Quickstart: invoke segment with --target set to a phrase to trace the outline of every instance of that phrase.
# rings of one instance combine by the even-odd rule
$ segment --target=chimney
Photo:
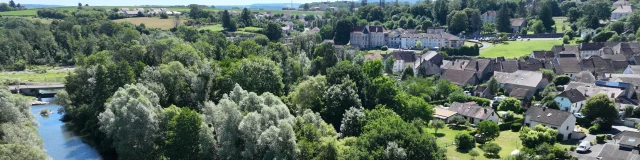
[[[615,98],[615,93],[611,93],[611,98]]]
[[[546,111],[546,108],[548,107],[542,107],[543,111]]]
[[[484,112],[487,113],[487,109],[485,108],[484,107]]]
[[[476,61],[476,71],[479,71],[479,63],[480,62]]]
[[[561,51],[565,51],[565,47],[563,43],[562,46]]]
[[[635,86],[636,91],[638,88],[638,86]]]

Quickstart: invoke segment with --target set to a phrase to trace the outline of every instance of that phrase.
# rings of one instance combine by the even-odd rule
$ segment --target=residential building
[[[464,70],[469,63],[470,60],[461,59],[457,59],[453,61],[444,61],[442,67],[443,70]]]
[[[485,78],[489,75],[488,74],[493,72],[493,68],[492,66],[494,63],[489,59],[471,59],[468,65],[466,65],[465,70],[467,71],[471,71],[476,73],[476,75],[480,81],[479,83],[485,80],[488,80],[488,78]]]
[[[595,36],[596,32],[594,29],[588,28],[584,28],[580,30],[580,38],[583,39],[587,38],[587,36],[591,36],[591,37]]]
[[[412,69],[416,60],[415,51],[395,51],[391,53],[390,52],[390,56],[394,57],[395,60],[393,68],[393,72],[402,72],[405,68],[406,67],[410,65]]]
[[[439,107],[435,107],[434,109],[434,113],[433,117],[441,120],[445,122],[445,123],[449,123],[450,118],[458,114],[456,112],[445,109]]]
[[[573,114],[569,112],[543,107],[530,107],[525,114],[525,125],[530,127],[533,129],[536,125],[540,124],[547,127],[558,130],[558,134],[563,136],[563,140],[567,140],[570,136],[570,134],[574,131],[576,120]]]
[[[637,10],[637,9],[635,6],[631,5],[619,5],[611,12],[611,16],[610,20],[612,21],[616,21],[621,18],[627,16]]]
[[[478,105],[474,102],[461,103],[457,102],[453,102],[449,108],[447,109],[454,112],[466,119],[468,122],[475,125],[482,121],[488,120],[497,123],[499,123],[499,118],[495,111],[489,107],[483,107]]]
[[[579,50],[581,58],[582,57],[589,57],[593,55],[602,55],[601,49],[605,47],[605,43],[581,43],[579,46]]]
[[[415,72],[416,73],[420,72],[420,68],[424,68],[424,71],[426,71],[425,75],[429,76],[437,74],[442,74],[442,70],[441,67],[443,64],[443,59],[442,55],[434,51],[430,51],[426,53],[418,56],[418,60],[416,61],[416,65],[413,65],[416,67]]]
[[[514,89],[518,89],[518,91],[513,93],[522,97],[523,91],[527,91],[524,97],[529,98],[538,90],[542,89],[549,84],[549,81],[545,78],[541,72],[537,71],[529,71],[519,70],[513,73],[499,72],[494,72],[494,78],[499,82],[501,87],[505,89],[508,93],[512,93]]]
[[[514,34],[515,33],[519,33],[523,28],[527,26],[527,22],[526,19],[522,18],[512,18],[514,19],[510,19],[511,25]]]
[[[124,11],[125,16],[129,17],[133,17],[137,16],[139,12],[142,12],[140,11],[135,10],[133,11]]]
[[[497,14],[497,12],[492,10],[488,11],[487,11],[481,15],[482,21],[484,23],[495,23],[496,18]]]
[[[595,77],[601,76],[599,77],[603,77],[606,73],[615,73],[615,69],[614,71],[613,66],[611,63],[611,59],[604,59],[601,57],[597,55],[592,55],[594,56],[591,56],[587,59],[582,59],[580,63],[581,67],[584,71],[589,71],[593,73]]]
[[[399,39],[399,43],[400,41],[399,47],[402,48],[430,49],[449,48],[456,48],[460,47],[464,44],[464,40],[462,40],[456,36],[445,32],[441,33],[433,34],[424,33],[408,34],[403,34],[398,37],[391,37],[387,38],[394,46]]]
[[[601,86],[595,85],[599,82],[597,81],[596,80],[596,84],[592,83],[571,82],[565,86],[565,90],[577,89],[578,91],[582,93],[586,99],[588,99],[596,95],[601,94],[607,95],[608,97],[617,101],[622,97],[626,97],[627,95],[624,89],[604,86]]]
[[[364,49],[380,47],[385,45],[385,31],[384,27],[380,26],[356,26],[350,34],[350,45],[355,46],[357,46]]]
[[[595,83],[596,79],[594,75],[591,72],[587,71],[583,71],[574,76],[572,80],[577,82],[588,83]]]
[[[443,74],[444,75],[440,76],[440,80],[449,80],[450,82],[459,86],[471,85],[475,85],[479,84],[479,82],[478,77],[477,77],[475,72],[471,71],[461,70],[445,69]]]
[[[640,65],[628,65],[628,66],[623,72],[623,74],[640,74]]]
[[[611,61],[612,66],[614,71],[623,71],[628,67],[629,63],[625,55],[621,54],[614,54],[612,55],[602,55],[602,58]]]
[[[571,77],[572,78],[578,73],[582,71],[582,69],[580,65],[580,60],[577,59],[573,57],[566,57],[562,58],[556,58],[553,62],[553,64],[554,72],[559,75],[567,75]]]
[[[587,99],[586,98],[579,90],[575,89],[568,89],[570,90],[566,90],[557,96],[554,100],[554,101],[558,103],[559,105],[560,110],[567,111],[573,113],[579,113],[583,106],[584,106],[585,102]]]
[[[600,153],[596,156],[604,160],[635,160],[640,159],[640,154],[638,150],[638,145],[640,145],[640,132],[632,131],[622,131],[613,137],[614,141],[618,144],[612,144],[608,143],[603,146]]]
[[[486,86],[477,86],[476,90],[475,90],[473,95],[477,97],[487,98],[491,98],[493,96],[490,93],[490,91],[488,87]]]
[[[530,56],[530,58],[538,59],[539,60],[543,60],[552,61],[555,57],[554,52],[552,51],[546,51],[543,50],[539,51],[533,51]]]

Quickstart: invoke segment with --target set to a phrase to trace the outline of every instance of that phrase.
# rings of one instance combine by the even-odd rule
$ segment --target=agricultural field
[[[61,83],[65,81],[65,77],[74,70],[67,68],[57,68],[55,69],[45,69],[45,72],[38,72],[34,70],[14,72],[0,72],[0,83],[4,82],[15,83]]]
[[[144,23],[147,28],[159,28],[165,30],[167,30],[175,26],[175,20],[171,18],[167,19],[161,19],[157,17],[141,17],[137,18],[129,18],[114,20],[116,22],[129,22],[138,25],[142,23]]]
[[[480,51],[480,56],[489,58],[493,58],[503,56],[506,58],[515,58],[530,54],[532,51],[539,50],[549,50],[555,45],[561,45],[563,40],[532,40],[528,41],[526,40],[524,41],[507,41],[507,44],[491,44],[485,49]]]
[[[138,8],[146,8],[144,9],[153,8],[168,8],[169,10],[183,12],[189,12],[189,7],[177,7],[155,6],[90,6],[82,8],[100,8],[108,10],[115,8],[127,8],[131,9]],[[320,15],[324,13],[320,11],[306,11],[272,10],[268,10],[252,9],[251,12],[259,12],[263,13],[266,12],[270,12],[273,14],[290,13],[293,15],[299,15],[303,14],[310,15]],[[27,10],[14,11],[6,12],[0,12],[0,15],[5,16],[33,16],[37,15],[37,9],[29,9]],[[54,9],[58,9],[72,11],[78,10],[76,6],[68,7],[59,7]],[[203,8],[204,10],[211,11],[222,11],[225,9]],[[243,9],[227,9],[231,12],[241,12]]]

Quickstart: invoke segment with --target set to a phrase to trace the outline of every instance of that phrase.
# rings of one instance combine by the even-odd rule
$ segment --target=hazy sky
[[[292,0],[14,0],[15,3],[30,4],[43,4],[58,5],[73,6],[78,4],[78,2],[91,5],[98,6],[105,6],[128,5],[183,5],[194,4],[217,5],[245,5],[259,3],[290,3]],[[322,1],[320,0],[293,0],[293,3],[305,3],[317,1]],[[7,2],[10,0],[0,0],[0,2]]]

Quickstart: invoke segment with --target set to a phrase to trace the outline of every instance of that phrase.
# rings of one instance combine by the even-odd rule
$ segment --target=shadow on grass
[[[580,140],[575,140],[571,139],[573,140],[568,140],[560,142],[560,144],[565,145],[577,145],[582,141]]]
[[[439,137],[443,137],[446,135],[443,133],[433,133],[434,136]]]
[[[493,159],[500,159],[500,156],[496,154],[489,154],[485,153],[484,155],[486,158]]]
[[[450,125],[449,124],[449,128],[453,130],[459,130],[457,131],[462,130],[466,130],[469,128],[465,126]]]

